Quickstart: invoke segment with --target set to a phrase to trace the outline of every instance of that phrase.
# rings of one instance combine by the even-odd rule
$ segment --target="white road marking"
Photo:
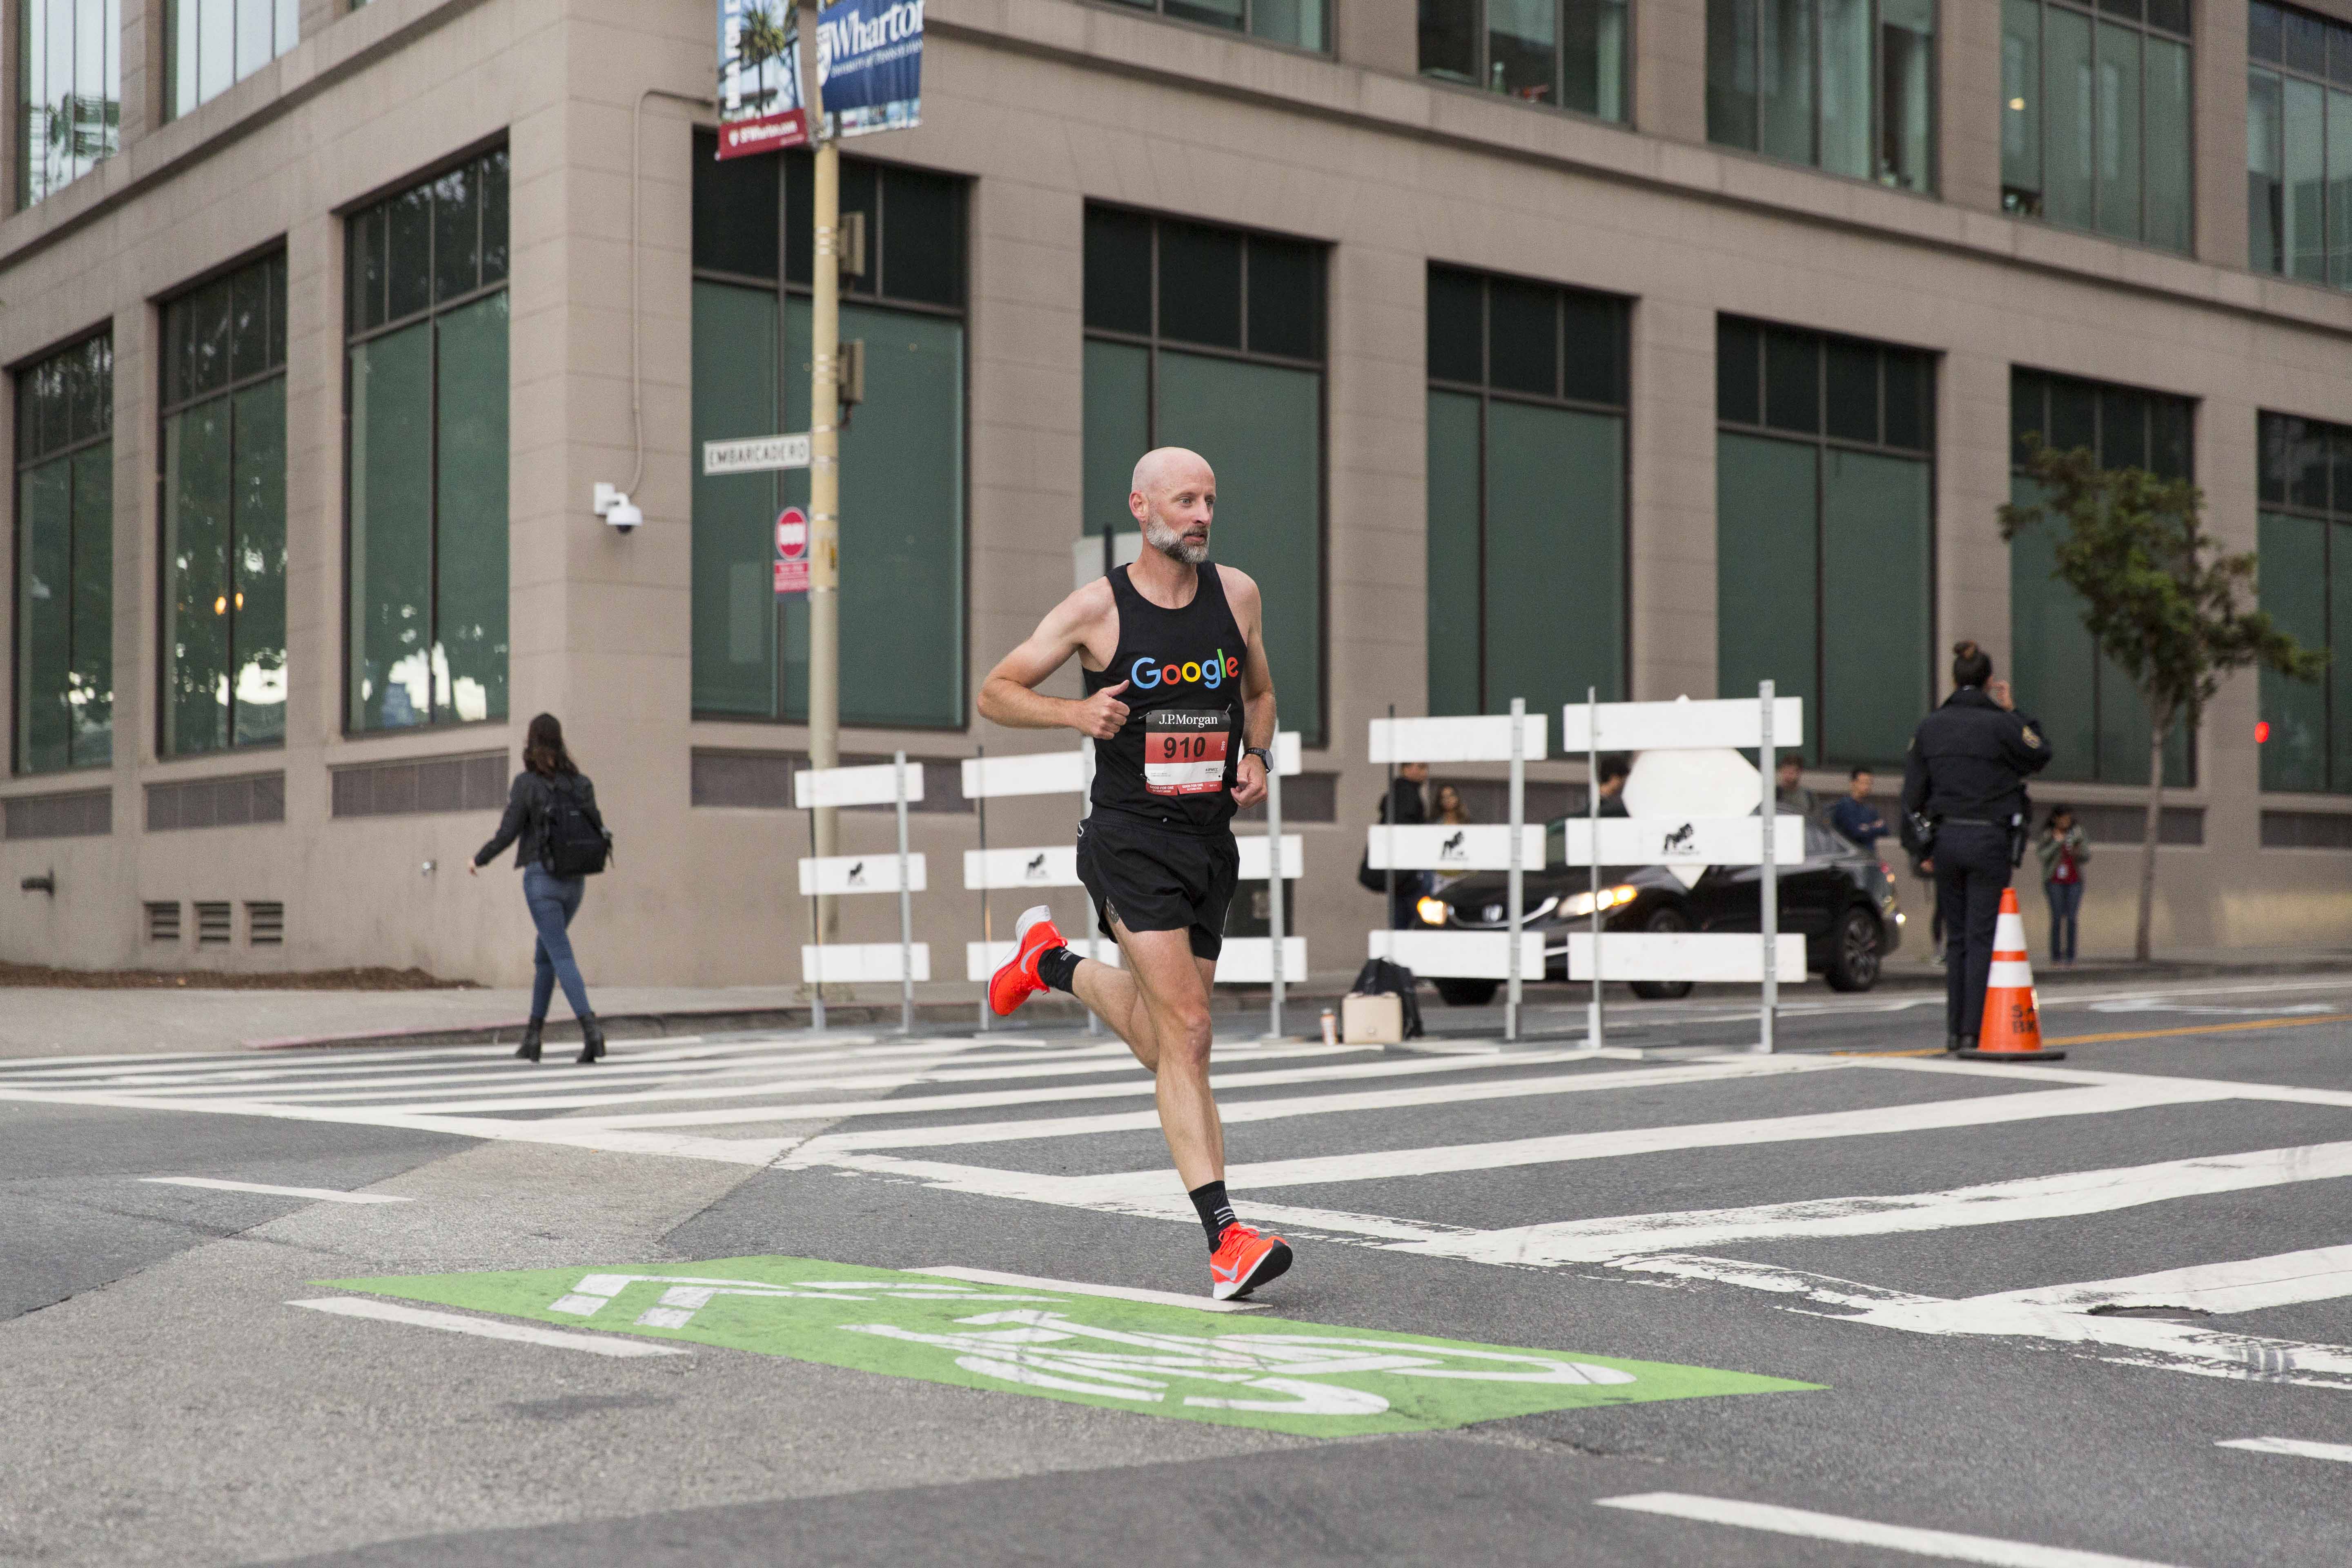
[[[429,1310],[357,1298],[334,1298],[289,1301],[287,1305],[350,1317],[394,1322],[478,1336],[621,1357],[690,1354],[684,1348],[641,1340],[562,1331]]]
[[[153,1176],[138,1179],[144,1183],[303,1198],[322,1201],[366,1205],[405,1203],[415,1200],[406,1196],[330,1189],[267,1184],[194,1176]]]
[[[1943,1531],[1895,1525],[1786,1507],[1670,1492],[1654,1492],[1594,1500],[1595,1505],[1857,1546],[1864,1546],[1998,1568],[2168,1568],[2147,1560]]]
[[[1231,1102],[1220,1106],[1221,1120],[1228,1124],[1323,1114],[1366,1111],[1432,1105],[1833,1070],[1846,1064],[1843,1059],[1790,1057],[1659,1068],[1592,1072]],[[822,1163],[833,1152],[870,1148],[932,1147],[1159,1129],[1157,1110],[824,1134],[795,1151],[788,1164]],[[1311,1071],[1328,1078],[1360,1078],[1489,1069],[1498,1065],[1487,1058],[1449,1058]],[[1307,1072],[1228,1075],[1212,1078],[1213,1088],[1222,1090],[1258,1084],[1302,1081]],[[912,1115],[922,1110],[924,1100],[906,1100],[879,1103]],[[1590,1053],[1575,1052],[1524,1057],[1521,1061],[1572,1059]],[[1148,1093],[1152,1086],[1147,1079],[1134,1092]]]
[[[1979,1126],[2042,1119],[2092,1115],[2222,1098],[2203,1087],[2147,1077],[2132,1084],[2018,1093],[1774,1118],[1630,1129],[1246,1163],[1231,1166],[1226,1180],[1239,1191],[1391,1179],[1715,1147],[1742,1146]],[[1075,1199],[1123,1197],[1163,1185],[1166,1173],[1155,1170],[1094,1176],[1048,1178]]]
[[[2104,1014],[2164,1013],[2195,1016],[2281,1016],[2308,1014],[2333,1014],[2339,1010],[2336,1004],[2319,1002],[2271,1006],[2191,1005],[2150,996],[2089,1003],[2090,1011]]]
[[[2255,1452],[2352,1463],[2352,1445],[2330,1444],[2272,1436],[2220,1441],[2215,1446]]]
[[[1732,1208],[1619,1215],[1465,1233],[1398,1245],[1398,1250],[1487,1262],[1538,1266],[1601,1261],[1644,1253],[1695,1250],[1759,1238],[1849,1237],[1909,1233],[2105,1213],[2177,1198],[2352,1176],[2352,1141],[2025,1178],[1912,1194],[1840,1197]]]
[[[2339,1246],[2213,1264],[2199,1265],[2118,1279],[2037,1288],[1976,1297],[1954,1304],[1958,1308],[2052,1308],[2069,1312],[2165,1308],[2210,1314],[2230,1314],[2352,1296],[2352,1246]]]
[[[955,1266],[931,1266],[905,1271],[977,1283],[1010,1286],[1181,1307],[1217,1312],[1241,1312],[1263,1310],[1265,1303],[1243,1300],[1221,1300],[1146,1289],[1078,1282]]]

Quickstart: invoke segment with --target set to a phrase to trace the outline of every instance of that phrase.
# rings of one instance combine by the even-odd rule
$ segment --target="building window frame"
[[[1804,736],[1790,746],[1813,764],[1893,764],[1900,754],[1871,756],[1830,748],[1829,707],[1832,692],[1830,607],[1832,604],[1830,456],[1835,452],[1920,463],[1924,483],[1922,616],[1916,680],[1921,712],[1934,700],[1934,652],[1939,637],[1938,360],[1935,351],[1722,312],[1717,317],[1717,453],[1724,436],[1783,442],[1813,449],[1812,701],[1808,704]],[[1865,351],[1874,355],[1874,439],[1833,432],[1832,351]],[[1785,342],[1809,339],[1813,388],[1810,429],[1783,421],[1771,391],[1775,337]],[[1727,344],[1742,333],[1753,334],[1755,415],[1747,417],[1729,380]],[[1916,404],[1908,413],[1920,444],[1908,446],[1890,435],[1898,416],[1893,390],[1897,363],[1909,363],[1916,376]],[[1718,546],[1717,584],[1724,569]]]
[[[14,369],[12,600],[10,724],[12,775],[20,777],[108,768],[114,761],[112,707],[116,684],[112,651],[115,614],[111,445],[114,436],[112,327],[110,322],[37,355]],[[57,696],[72,707],[76,667],[83,663],[75,622],[82,574],[78,522],[79,498],[73,458],[107,446],[106,560],[95,567],[107,585],[106,626],[97,634],[105,657],[109,717],[100,740],[93,743],[89,755],[80,754],[84,734],[68,720],[64,763],[37,767],[30,758],[31,703],[40,695],[28,689],[30,618],[26,613],[29,535],[25,500],[26,476],[60,460],[67,464],[67,574],[62,598],[67,607],[68,684]],[[26,392],[27,381],[54,368],[61,380],[55,407],[70,424],[62,438],[27,453],[26,426],[35,401]],[[89,372],[104,379],[90,408],[100,418],[90,431],[72,427],[71,388],[65,386],[73,355],[91,354]]]
[[[2257,416],[2257,531],[2263,531],[2273,520],[2308,522],[2319,528],[2318,610],[2323,643],[2332,652],[2340,643],[2352,651],[2352,640],[2335,636],[2339,624],[2352,631],[2352,426],[2263,409]],[[2352,795],[2352,676],[2332,657],[2318,684],[2320,784],[2315,789],[2273,780],[2284,768],[2281,733],[2287,697],[2311,689],[2309,683],[2291,682],[2268,668],[2260,671],[2258,713],[2269,729],[2260,734],[2259,789],[2265,794]],[[2267,549],[2257,588],[2269,580]],[[2319,494],[2314,499],[2308,489],[2315,471]],[[2300,466],[2290,459],[2302,447]],[[2315,453],[2304,445],[2317,442]]]
[[[1218,13],[1224,9],[1186,0],[1092,0],[1103,9],[1129,14],[1139,12],[1223,35],[1244,37],[1253,42],[1328,58],[1331,51],[1333,0],[1287,0],[1294,6],[1314,5],[1319,18],[1320,42],[1314,44],[1300,43],[1277,34],[1257,32],[1255,27],[1262,10],[1272,9],[1280,0],[1232,0],[1235,14],[1230,22]]]
[[[950,171],[855,155],[843,159],[843,212],[865,211],[866,272],[840,276],[839,300],[843,306],[952,322],[962,331],[961,369],[958,388],[958,631],[954,645],[958,715],[950,720],[844,718],[850,727],[959,732],[970,728],[971,606],[971,181]],[[956,184],[958,248],[952,287],[957,303],[888,290],[889,175],[896,171]],[[784,315],[791,302],[814,300],[809,241],[813,220],[813,170],[806,152],[777,153],[778,268],[773,275],[724,268],[702,259],[698,243],[690,260],[690,285],[714,284],[767,294],[777,300],[779,338],[785,332]],[[693,722],[804,726],[806,712],[794,714],[786,697],[789,647],[780,605],[773,637],[772,708],[769,714],[692,707]],[[694,133],[694,158],[716,157],[716,132],[699,127]],[[800,375],[799,395],[807,396],[804,369],[788,364],[780,341],[776,355],[780,379]],[[868,174],[872,179],[870,209],[858,206],[856,181]],[[780,412],[792,401],[781,379],[772,393]],[[856,409],[845,410],[845,428],[854,427]]]
[[[2196,237],[2198,96],[2196,91],[2192,0],[2154,0],[2130,12],[2090,0],[2002,0],[2003,80],[2001,99],[2002,208],[2008,214],[2181,254],[2194,254]],[[2133,197],[2138,215],[2135,232],[2121,233],[2100,221],[2106,182],[2099,167],[2098,143],[2106,119],[2095,99],[2087,112],[2084,154],[2088,161],[2089,215],[2080,223],[2048,214],[2053,95],[2050,77],[2050,19],[2053,14],[2077,19],[2086,28],[2088,69],[2096,93],[2105,29],[2116,28],[2138,35],[2139,74],[2130,89],[2138,106],[2138,123],[2132,131],[2139,156]],[[2151,41],[2182,50],[2182,159],[2178,195],[2181,224],[2178,240],[2151,236],[2152,151],[2148,49]],[[2035,14],[2032,61],[2013,57],[2010,20],[2026,7]],[[2030,158],[2034,183],[2029,186],[2011,179]],[[2021,147],[2018,169],[2011,166],[2011,142]],[[2028,68],[2033,79],[2028,88],[2017,79]]]
[[[166,122],[184,116],[223,93],[290,50],[299,39],[299,0],[269,0],[266,16],[248,14],[254,9],[242,0],[160,0],[148,10],[163,29],[163,116]],[[254,24],[267,21],[268,37],[257,43],[249,35]],[[223,60],[218,68],[207,71],[217,58]]]
[[[1288,721],[1312,748],[1328,744],[1329,689],[1329,247],[1325,243],[1240,225],[1174,216],[1121,204],[1087,201],[1087,216],[1099,213],[1150,226],[1149,329],[1144,332],[1095,324],[1093,310],[1082,309],[1083,341],[1138,348],[1146,352],[1145,418],[1147,449],[1161,446],[1160,412],[1163,354],[1167,353],[1314,374],[1317,384],[1316,506],[1316,672],[1311,719]],[[1239,348],[1171,335],[1163,321],[1162,249],[1166,228],[1172,224],[1234,236],[1242,242],[1241,290],[1237,305]],[[1249,279],[1251,244],[1255,239],[1318,251],[1314,323],[1315,357],[1304,357],[1254,347]],[[1081,512],[1081,536],[1098,538],[1123,531],[1118,518],[1095,519]]]
[[[1613,124],[1632,124],[1634,25],[1631,0],[1551,0],[1552,44],[1549,68],[1542,82],[1532,89],[1511,87],[1507,62],[1495,58],[1494,32],[1489,24],[1493,0],[1442,0],[1467,19],[1469,58],[1450,64],[1432,62],[1432,40],[1440,31],[1429,19],[1433,0],[1421,0],[1417,70],[1427,79]],[[1596,47],[1591,108],[1566,101],[1571,9],[1586,12],[1597,41],[1614,32],[1613,61]],[[1612,65],[1615,76],[1613,105],[1606,91]]]
[[[513,262],[510,218],[511,163],[503,136],[440,162],[341,212],[345,252],[341,359],[342,426],[342,620],[338,679],[342,738],[355,740],[508,721],[513,655],[509,642],[506,704],[478,719],[443,717],[431,660],[441,634],[440,581],[442,516],[441,321],[481,301],[509,292]],[[361,646],[354,591],[359,565],[354,527],[361,475],[353,460],[355,350],[421,324],[432,326],[427,335],[427,519],[425,533],[426,703],[424,717],[405,724],[362,725],[355,699],[354,662]],[[499,243],[499,278],[442,297],[438,291],[437,224],[428,219],[424,304],[393,316],[389,301],[394,281],[388,249],[380,286],[386,293],[383,316],[369,321],[363,313],[360,284],[367,265],[359,237],[369,220],[381,214],[388,230],[394,204],[456,174],[479,173],[485,203],[495,183],[509,228]],[[490,247],[487,215],[477,230],[477,271],[486,268]],[[511,527],[511,456],[509,448],[508,501],[502,524]],[[511,440],[511,358],[506,392]],[[506,589],[511,616],[511,582]],[[510,313],[505,327],[511,344]]]
[[[2109,433],[2110,397],[2141,399],[2139,444],[2147,461],[2135,465],[2158,476],[2193,479],[2196,401],[2178,395],[2023,365],[2011,366],[2011,484],[2025,477],[2023,435],[2029,430],[2047,436],[2053,428],[2056,393],[2070,386],[2092,399],[2093,418],[2087,447],[2103,466],[2122,454],[2111,450],[2116,437]],[[2144,739],[2137,746],[2137,760],[2108,776],[2101,763],[2111,731],[2111,706],[2138,703],[2137,693],[2127,687],[2119,699],[2109,692],[2105,656],[2093,644],[2090,648],[2090,772],[2077,775],[2063,772],[2046,774],[2053,782],[2146,786],[2147,748]],[[2170,742],[2181,747],[2178,774],[2168,762],[2167,788],[2196,788],[2199,777],[2197,733],[2184,724],[2175,725]],[[2022,672],[2016,633],[2015,553],[2019,544],[2011,542],[2011,667]],[[2019,396],[2021,386],[2033,386],[2037,404],[2029,419]],[[2053,721],[2045,694],[2037,709],[2054,739],[2059,721]],[[2181,415],[2180,422],[2168,437],[2163,424],[2168,405]],[[2051,765],[2061,770],[2072,768],[2062,748]],[[2168,439],[2178,461],[2166,461],[2161,451]],[[2071,596],[2073,592],[2060,580],[2052,586]]]
[[[2352,25],[2270,0],[2252,0],[2249,7],[2248,118],[2248,267],[2252,270],[2338,289],[2352,288]],[[2319,208],[2306,225],[2318,245],[2306,250],[2289,244],[2296,181],[2287,164],[2294,144],[2293,102],[2300,97],[2316,111],[2310,151],[2317,159],[2317,178],[2309,182],[2318,194]],[[2256,148],[2258,114],[2265,122],[2259,127],[2263,146]],[[2267,181],[2268,193],[2257,193],[2255,180]]]
[[[79,30],[83,7],[73,0],[18,0],[15,31],[17,136],[15,179],[17,209],[27,208],[65,188],[121,150],[121,0],[100,0],[97,37],[85,41]],[[59,45],[52,33],[60,16],[71,26],[62,63],[70,83],[61,91],[50,91],[48,77]],[[60,168],[50,168],[37,183],[35,148],[54,145],[62,137],[66,143]],[[99,90],[95,98],[81,90],[86,75],[94,68]],[[46,134],[35,135],[37,122],[46,128]]]
[[[188,745],[175,734],[173,714],[176,696],[172,618],[174,566],[169,433],[174,417],[215,402],[227,403],[226,473],[233,477],[223,553],[233,564],[246,553],[237,527],[234,484],[240,435],[236,408],[242,395],[287,377],[286,297],[288,256],[280,241],[269,249],[207,273],[157,302],[164,362],[158,367],[156,432],[156,516],[159,533],[154,742],[159,759],[201,755],[227,751],[284,746],[282,684],[277,733],[238,740],[236,688],[242,672],[232,668],[223,736],[211,745]],[[189,307],[209,289],[256,272],[266,293],[262,303],[265,365],[238,374],[232,365],[220,385],[173,395],[175,311]],[[283,415],[281,411],[278,496],[279,680],[286,679],[284,563],[288,518],[284,503]],[[225,644],[233,665],[239,620],[245,613],[244,594],[234,589],[224,596]],[[228,575],[234,583],[238,569],[231,563]]]
[[[1827,161],[1829,58],[1822,0],[1801,0],[1811,57],[1806,72],[1807,155],[1796,158],[1765,147],[1765,56],[1769,18],[1763,8],[1776,0],[1707,0],[1707,140],[1713,145],[1731,147],[1843,177],[1932,196],[1940,189],[1938,129],[1942,110],[1937,65],[1942,47],[1942,0],[1923,0],[1928,15],[1927,68],[1919,81],[1926,121],[1916,141],[1916,174],[1906,174],[1887,110],[1891,77],[1889,35],[1913,29],[1886,22],[1887,0],[1866,0],[1869,37],[1868,100],[1862,116],[1869,166],[1864,172],[1833,167]],[[1733,123],[1731,93],[1718,100],[1717,85],[1727,71],[1735,84],[1744,78],[1749,84],[1746,124]],[[1748,34],[1741,58],[1726,59],[1717,50],[1726,39],[1738,40]]]
[[[1488,537],[1492,524],[1488,482],[1493,407],[1496,403],[1615,418],[1619,422],[1619,493],[1616,533],[1619,568],[1614,681],[1601,689],[1601,700],[1622,700],[1628,693],[1633,663],[1631,365],[1632,299],[1545,280],[1525,279],[1433,261],[1426,271],[1433,292],[1443,273],[1475,283],[1478,289],[1478,380],[1465,381],[1444,374],[1433,360],[1427,369],[1427,391],[1476,398],[1478,405],[1476,510],[1477,653],[1476,695],[1473,713],[1495,713],[1521,693],[1494,690],[1489,619]],[[1496,384],[1494,375],[1494,288],[1498,284],[1547,292],[1554,298],[1553,388],[1549,394]],[[1568,394],[1568,317],[1559,302],[1562,300],[1612,312],[1611,350],[1618,395],[1615,402]]]

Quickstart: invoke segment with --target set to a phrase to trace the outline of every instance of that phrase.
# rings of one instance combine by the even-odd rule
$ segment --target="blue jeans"
[[[2084,884],[2080,880],[2070,882],[2045,881],[2045,893],[2050,909],[2052,958],[2053,963],[2072,963],[2075,959],[2078,930],[2078,917]]]
[[[530,1016],[534,1022],[545,1018],[558,980],[576,1017],[585,1017],[592,1012],[583,983],[568,938],[567,929],[584,896],[585,878],[558,879],[538,865],[525,867],[523,879],[524,896],[538,933],[534,955],[535,971]]]

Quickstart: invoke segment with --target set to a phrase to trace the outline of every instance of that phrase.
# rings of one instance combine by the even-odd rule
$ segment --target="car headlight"
[[[1638,896],[1639,889],[1633,886],[1622,884],[1600,889],[1597,895],[1591,891],[1571,895],[1561,907],[1561,913],[1571,918],[1589,916],[1595,912],[1596,906],[1601,913],[1630,903]]]
[[[1417,901],[1416,911],[1423,923],[1433,926],[1442,926],[1447,923],[1451,908],[1442,900],[1434,897],[1423,897]]]

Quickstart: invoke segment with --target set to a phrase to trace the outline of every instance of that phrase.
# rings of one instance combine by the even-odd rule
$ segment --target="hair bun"
[[[1953,647],[1954,657],[1960,658],[1970,658],[1976,657],[1979,651],[1977,644],[1972,640],[1964,639],[1956,643]]]

